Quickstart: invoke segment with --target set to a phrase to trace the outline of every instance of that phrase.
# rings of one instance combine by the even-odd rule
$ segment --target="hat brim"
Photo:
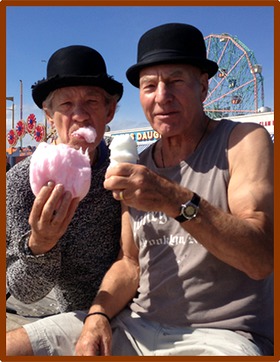
[[[117,95],[118,97],[117,101],[119,101],[123,94],[123,85],[107,75],[101,76],[75,76],[53,77],[49,79],[44,79],[38,82],[32,86],[32,96],[34,101],[39,108],[42,108],[43,103],[50,93],[55,90],[59,88],[75,86],[96,86],[101,88],[111,95]]]
[[[181,56],[174,57],[174,54],[173,57],[153,57],[153,59],[150,58],[146,60],[140,62],[132,66],[127,70],[126,74],[127,78],[132,85],[139,88],[139,78],[140,72],[143,68],[155,65],[164,64],[187,64],[195,66],[205,71],[208,75],[209,79],[215,75],[218,70],[218,66],[215,62],[208,59],[194,58],[187,57]]]

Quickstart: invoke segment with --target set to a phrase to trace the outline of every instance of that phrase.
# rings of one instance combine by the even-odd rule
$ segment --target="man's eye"
[[[155,84],[151,83],[145,83],[147,84],[143,84],[142,89],[147,90],[151,90],[155,88]]]
[[[101,99],[100,97],[96,97],[92,98],[89,98],[87,101],[88,104],[91,105],[95,105],[99,103],[100,103]]]
[[[179,83],[183,81],[182,79],[174,79],[174,81],[173,79],[171,83]]]

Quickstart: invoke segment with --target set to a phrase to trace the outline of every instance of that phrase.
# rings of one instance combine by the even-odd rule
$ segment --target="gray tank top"
[[[251,279],[242,272],[224,263],[211,254],[173,219],[168,217],[163,212],[144,212],[130,208],[132,224],[135,240],[139,250],[141,280],[137,295],[131,305],[131,309],[145,318],[171,326],[186,326],[212,328],[225,328],[243,333],[254,334],[273,339],[273,283],[272,276],[264,280],[258,281]],[[229,180],[228,161],[227,153],[229,135],[237,123],[222,119],[210,135],[186,161],[182,161],[178,166],[167,168],[157,168],[152,158],[154,144],[140,154],[140,162],[159,174],[185,186],[207,200],[213,205],[229,212],[227,200],[227,188]]]

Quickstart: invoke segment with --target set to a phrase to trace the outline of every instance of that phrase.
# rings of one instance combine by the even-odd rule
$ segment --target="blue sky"
[[[30,113],[35,113],[38,122],[42,122],[44,118],[42,112],[33,102],[31,95],[31,85],[44,77],[46,70],[46,62],[54,51],[65,46],[75,44],[81,44],[93,47],[101,53],[105,59],[108,73],[124,84],[124,94],[114,119],[110,125],[112,130],[148,126],[139,103],[138,90],[127,81],[125,75],[126,69],[136,63],[136,52],[138,39],[144,32],[153,27],[168,22],[180,22],[192,24],[200,29],[204,35],[227,33],[235,36],[253,52],[258,64],[262,64],[262,74],[264,78],[264,91],[265,105],[274,109],[274,7],[269,6],[135,6],[6,6],[6,95],[15,97],[15,124],[20,118],[20,79],[23,85],[23,119],[27,118]],[[10,128],[11,110],[7,109],[7,132]],[[25,146],[31,142],[26,136],[22,141]],[[7,101],[6,107],[11,108],[11,102]]]

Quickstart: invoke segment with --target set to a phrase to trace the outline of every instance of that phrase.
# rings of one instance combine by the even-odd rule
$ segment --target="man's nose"
[[[155,99],[157,103],[164,103],[170,101],[172,98],[172,94],[168,86],[165,82],[160,81],[157,85],[156,92],[156,94]]]
[[[90,117],[89,113],[85,105],[81,104],[76,104],[73,110],[73,119],[74,119],[79,122],[82,122],[86,120]]]

